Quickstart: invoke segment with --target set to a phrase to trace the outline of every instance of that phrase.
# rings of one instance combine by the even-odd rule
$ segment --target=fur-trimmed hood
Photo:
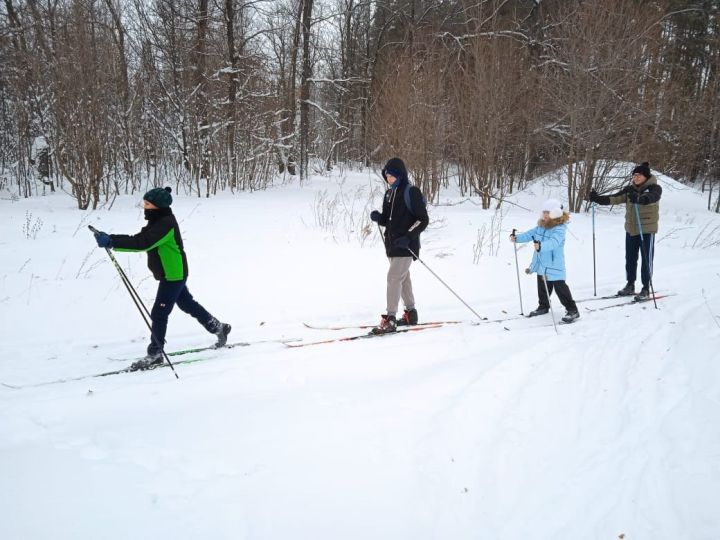
[[[570,214],[564,211],[562,216],[557,218],[551,218],[547,220],[540,218],[538,221],[538,226],[546,229],[550,229],[556,226],[568,223],[570,219]]]

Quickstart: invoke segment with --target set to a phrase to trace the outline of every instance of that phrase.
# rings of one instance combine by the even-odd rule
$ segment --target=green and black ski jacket
[[[146,216],[148,223],[140,232],[134,235],[110,235],[113,249],[118,251],[135,252],[146,251],[148,256],[148,266],[155,278],[160,281],[182,281],[187,279],[188,273],[188,265],[178,224],[170,208],[164,208],[156,210],[146,210]]]

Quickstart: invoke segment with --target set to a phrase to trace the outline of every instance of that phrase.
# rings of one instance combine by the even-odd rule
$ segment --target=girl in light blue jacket
[[[547,292],[551,294],[554,290],[567,312],[562,320],[567,323],[573,322],[579,318],[578,310],[568,286],[565,281],[566,275],[565,268],[564,245],[569,213],[565,212],[560,202],[551,198],[543,204],[542,217],[538,222],[538,226],[525,232],[510,235],[510,241],[520,243],[533,241],[535,250],[530,268],[526,269],[526,273],[536,273],[539,299],[539,307],[530,313],[530,317],[548,313],[550,305]],[[545,287],[544,279],[547,283],[547,291]]]

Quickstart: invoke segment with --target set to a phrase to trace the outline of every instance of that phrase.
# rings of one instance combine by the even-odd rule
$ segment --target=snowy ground
[[[400,336],[291,349],[278,342],[197,355],[208,361],[178,366],[179,381],[167,369],[19,389],[0,387],[0,539],[176,538],[181,539],[598,539],[720,539],[720,515],[715,498],[720,480],[720,246],[720,216],[705,211],[705,197],[662,176],[664,191],[653,278],[657,291],[676,294],[652,304],[589,312],[614,300],[581,303],[581,321],[554,331],[549,317],[470,325],[473,315],[418,262],[411,269],[421,319],[464,319],[467,323]],[[190,265],[189,289],[212,313],[234,325],[231,341],[294,338],[310,341],[354,333],[305,329],[302,323],[375,323],[384,308],[386,260],[375,229],[362,239],[367,212],[381,203],[377,175],[348,172],[338,199],[337,179],[316,178],[302,189],[291,185],[260,192],[203,199],[177,196],[173,208],[181,223]],[[10,202],[5,193],[0,201],[0,382],[19,386],[117,369],[127,364],[116,359],[143,355],[147,331],[103,250],[95,248],[87,224],[109,232],[136,232],[143,223],[137,196],[117,199],[111,211],[79,212],[66,194]],[[431,210],[432,224],[423,237],[422,259],[480,313],[492,319],[519,313],[513,248],[506,238],[513,226],[522,231],[534,225],[540,203],[551,194],[563,199],[563,189],[549,177],[514,197],[499,216],[462,199],[445,197]],[[596,218],[598,295],[611,294],[624,284],[623,209],[601,208]],[[568,283],[577,299],[593,297],[592,218],[573,214],[567,241]],[[169,323],[168,350],[213,343],[211,337],[186,315],[175,310]],[[151,303],[156,288],[141,254],[116,254],[145,301]],[[536,305],[535,277],[521,276],[525,312]],[[519,249],[520,265],[530,262],[530,246]],[[483,254],[473,250],[485,226]]]

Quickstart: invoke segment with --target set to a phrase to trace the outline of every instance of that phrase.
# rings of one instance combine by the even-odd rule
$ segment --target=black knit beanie
[[[643,175],[646,179],[650,178],[651,174],[648,162],[643,162],[642,164],[635,167],[632,172],[633,175],[637,173],[639,173]]]
[[[159,208],[168,208],[172,204],[171,187],[167,187],[163,188],[154,188],[148,191],[142,198],[153,204]]]

